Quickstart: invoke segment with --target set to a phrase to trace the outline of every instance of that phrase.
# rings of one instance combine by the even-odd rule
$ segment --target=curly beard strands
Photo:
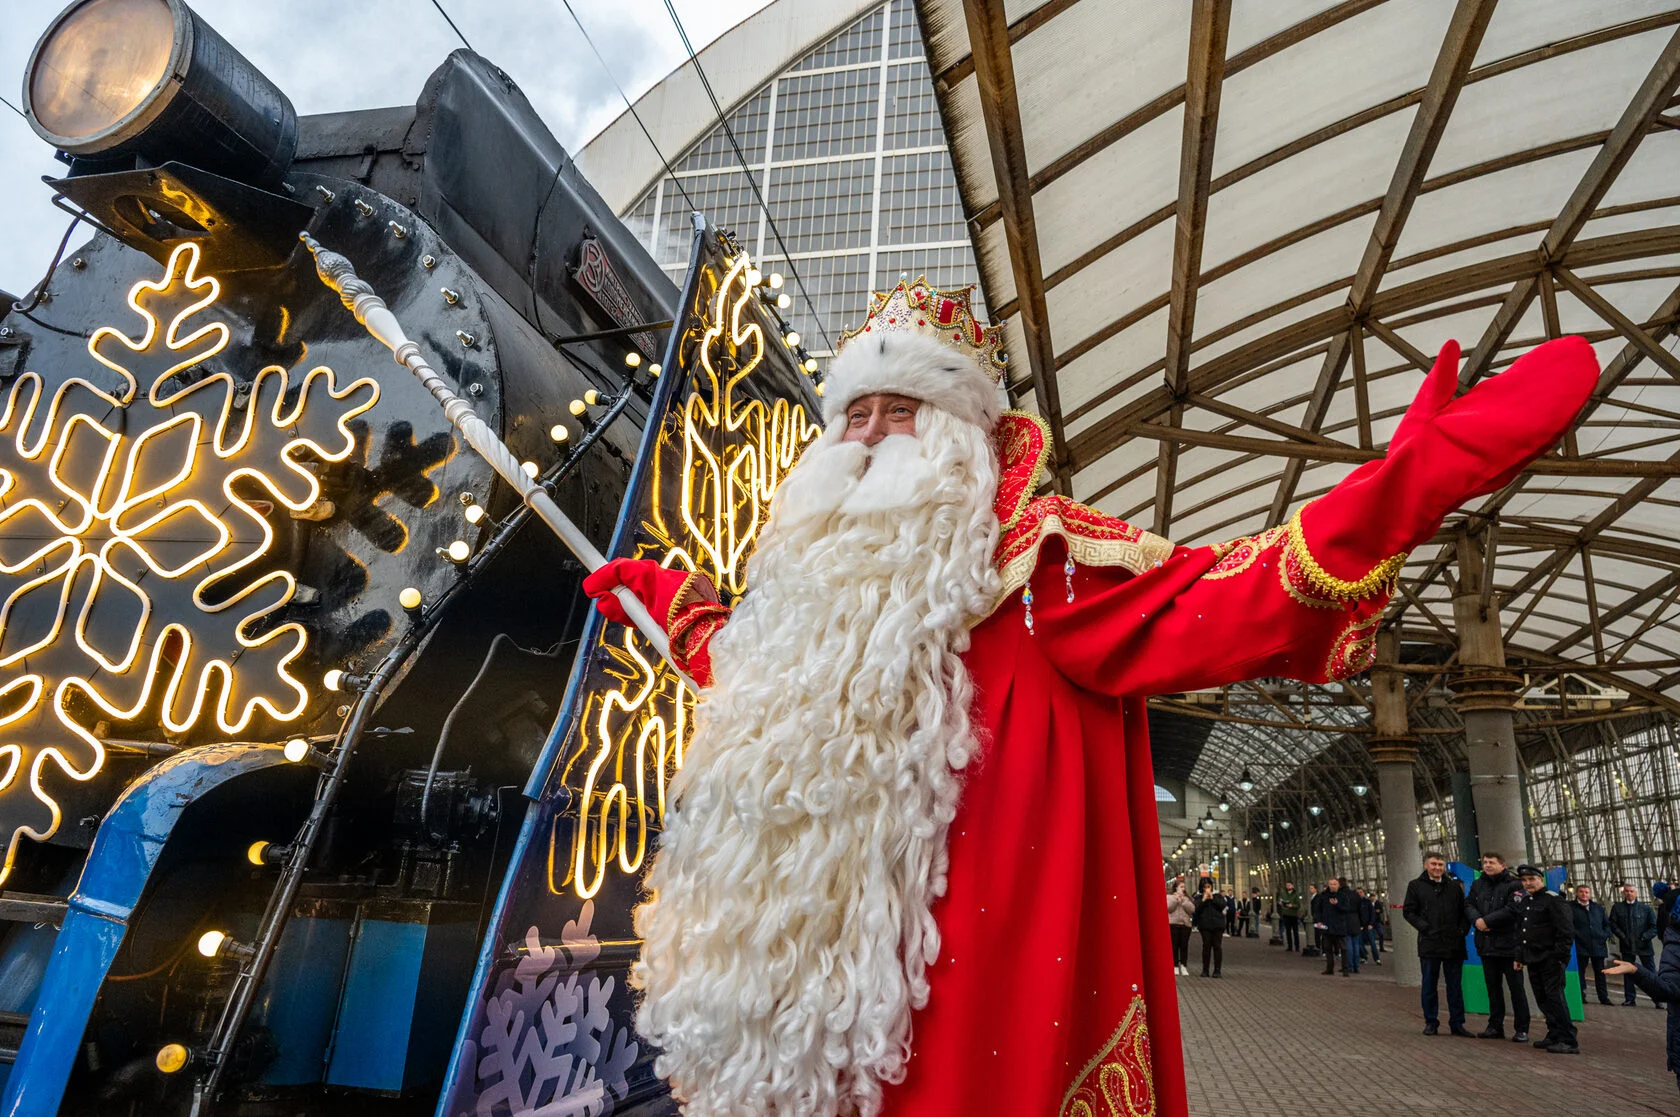
[[[968,624],[994,601],[997,464],[983,430],[925,404],[917,418],[919,438],[888,438],[871,451],[827,432],[785,480],[768,529],[749,567],[749,593],[711,647],[717,682],[700,704],[684,767],[673,780],[673,801],[635,925],[646,945],[630,980],[643,994],[637,1028],[664,1051],[656,1064],[692,1117],[791,1117],[878,1113],[884,1084],[902,1080],[910,1053],[911,1013],[927,1001],[926,968],[938,955],[939,935],[929,907],[945,891],[946,837],[961,794],[959,774],[978,750],[969,722]]]

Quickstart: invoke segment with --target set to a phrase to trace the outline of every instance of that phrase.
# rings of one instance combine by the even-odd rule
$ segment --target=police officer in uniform
[[[1570,1018],[1564,994],[1565,968],[1572,949],[1574,934],[1573,918],[1565,900],[1545,888],[1542,870],[1524,863],[1517,871],[1525,893],[1520,901],[1518,919],[1523,965],[1527,968],[1537,1004],[1547,1023],[1546,1035],[1532,1044],[1556,1054],[1578,1054],[1577,1032]]]

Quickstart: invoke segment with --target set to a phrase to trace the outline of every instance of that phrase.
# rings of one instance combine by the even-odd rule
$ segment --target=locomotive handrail
[[[444,381],[423,358],[418,345],[407,337],[397,319],[368,283],[360,278],[348,258],[327,249],[305,231],[299,237],[314,255],[317,273],[374,338],[391,350],[397,362],[410,370],[442,406],[446,417],[468,444],[483,457],[590,572],[600,568],[608,560],[554,502],[545,488],[524,472],[520,462],[495,433]],[[692,691],[700,688],[672,662],[665,633],[637,596],[621,585],[613,591],[636,628]]]

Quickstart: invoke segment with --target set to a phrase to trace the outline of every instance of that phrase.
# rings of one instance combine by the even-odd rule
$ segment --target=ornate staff
[[[326,249],[306,232],[299,237],[313,254],[319,278],[339,295],[343,303],[374,338],[391,350],[397,362],[410,370],[442,406],[446,417],[468,443],[520,496],[523,501],[591,572],[606,564],[605,557],[557,506],[544,488],[522,470],[521,464],[491,428],[464,402],[424,360],[416,343],[409,339],[393,314],[368,283],[359,278],[348,258]],[[698,687],[671,662],[667,638],[641,601],[628,589],[620,585],[614,591],[635,626],[692,690]]]

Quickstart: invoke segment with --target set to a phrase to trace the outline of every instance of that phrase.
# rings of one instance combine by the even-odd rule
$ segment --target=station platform
[[[1485,1117],[1680,1114],[1680,1091],[1665,1065],[1665,1013],[1654,1010],[1642,994],[1636,1008],[1621,1007],[1620,979],[1612,979],[1612,1006],[1591,1002],[1579,1027],[1580,1056],[1561,1056],[1505,1041],[1466,1039],[1447,1035],[1443,994],[1441,1035],[1424,1037],[1418,990],[1394,985],[1388,967],[1370,967],[1350,978],[1322,976],[1322,959],[1302,959],[1260,939],[1226,940],[1222,980],[1199,977],[1200,939],[1191,937],[1192,976],[1178,978],[1192,1117],[1335,1114],[1344,1117],[1455,1112]],[[1470,1015],[1466,1024],[1473,1033],[1485,1028],[1486,1016]]]

